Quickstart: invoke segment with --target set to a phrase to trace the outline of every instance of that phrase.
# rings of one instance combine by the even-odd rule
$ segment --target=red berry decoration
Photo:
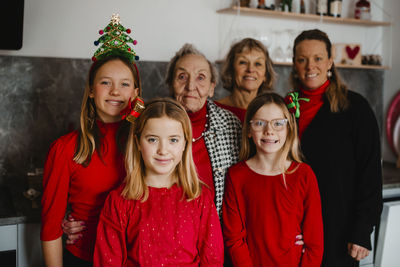
[[[126,31],[129,35],[131,33],[131,29],[128,28]]]
[[[128,48],[128,51],[131,51],[131,48]]]
[[[99,30],[99,34],[101,35],[105,32],[103,30]]]
[[[133,43],[135,46],[137,44],[137,40],[134,40]]]
[[[93,56],[92,59],[93,63],[94,62],[97,60],[96,57]]]

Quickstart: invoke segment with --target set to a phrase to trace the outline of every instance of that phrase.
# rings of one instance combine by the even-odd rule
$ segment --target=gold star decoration
[[[120,24],[120,19],[119,14],[113,14],[111,20],[111,21],[113,25]]]

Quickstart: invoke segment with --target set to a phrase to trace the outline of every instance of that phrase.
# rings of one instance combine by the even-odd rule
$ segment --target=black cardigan
[[[358,93],[348,91],[349,106],[344,112],[332,113],[326,97],[323,105],[304,132],[301,139],[301,147],[307,163],[311,166],[315,173],[318,181],[321,197],[324,228],[324,257],[322,266],[353,266],[352,260],[347,253],[347,243],[350,242],[371,249],[370,236],[374,226],[378,223],[382,209],[382,181],[380,139],[379,130],[375,116],[367,101]]]

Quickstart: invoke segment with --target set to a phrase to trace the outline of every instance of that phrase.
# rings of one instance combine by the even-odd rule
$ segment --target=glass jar
[[[370,4],[368,0],[360,0],[356,3],[355,12],[355,17],[356,19],[369,20],[371,19],[370,6]]]

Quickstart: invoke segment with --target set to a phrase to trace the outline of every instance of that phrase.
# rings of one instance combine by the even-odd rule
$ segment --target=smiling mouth
[[[265,139],[261,139],[262,144],[263,143],[270,144],[274,144],[278,143],[278,140],[273,140]]]
[[[124,103],[123,101],[111,100],[106,100],[106,104],[107,103],[114,106],[119,106],[123,104]]]
[[[254,81],[258,80],[254,77],[246,76],[243,77],[244,80]]]
[[[314,73],[315,74],[309,74],[305,76],[308,78],[312,78],[317,77],[318,74]]]
[[[167,164],[172,161],[170,160],[172,159],[155,159],[156,161],[157,162],[161,164]]]

